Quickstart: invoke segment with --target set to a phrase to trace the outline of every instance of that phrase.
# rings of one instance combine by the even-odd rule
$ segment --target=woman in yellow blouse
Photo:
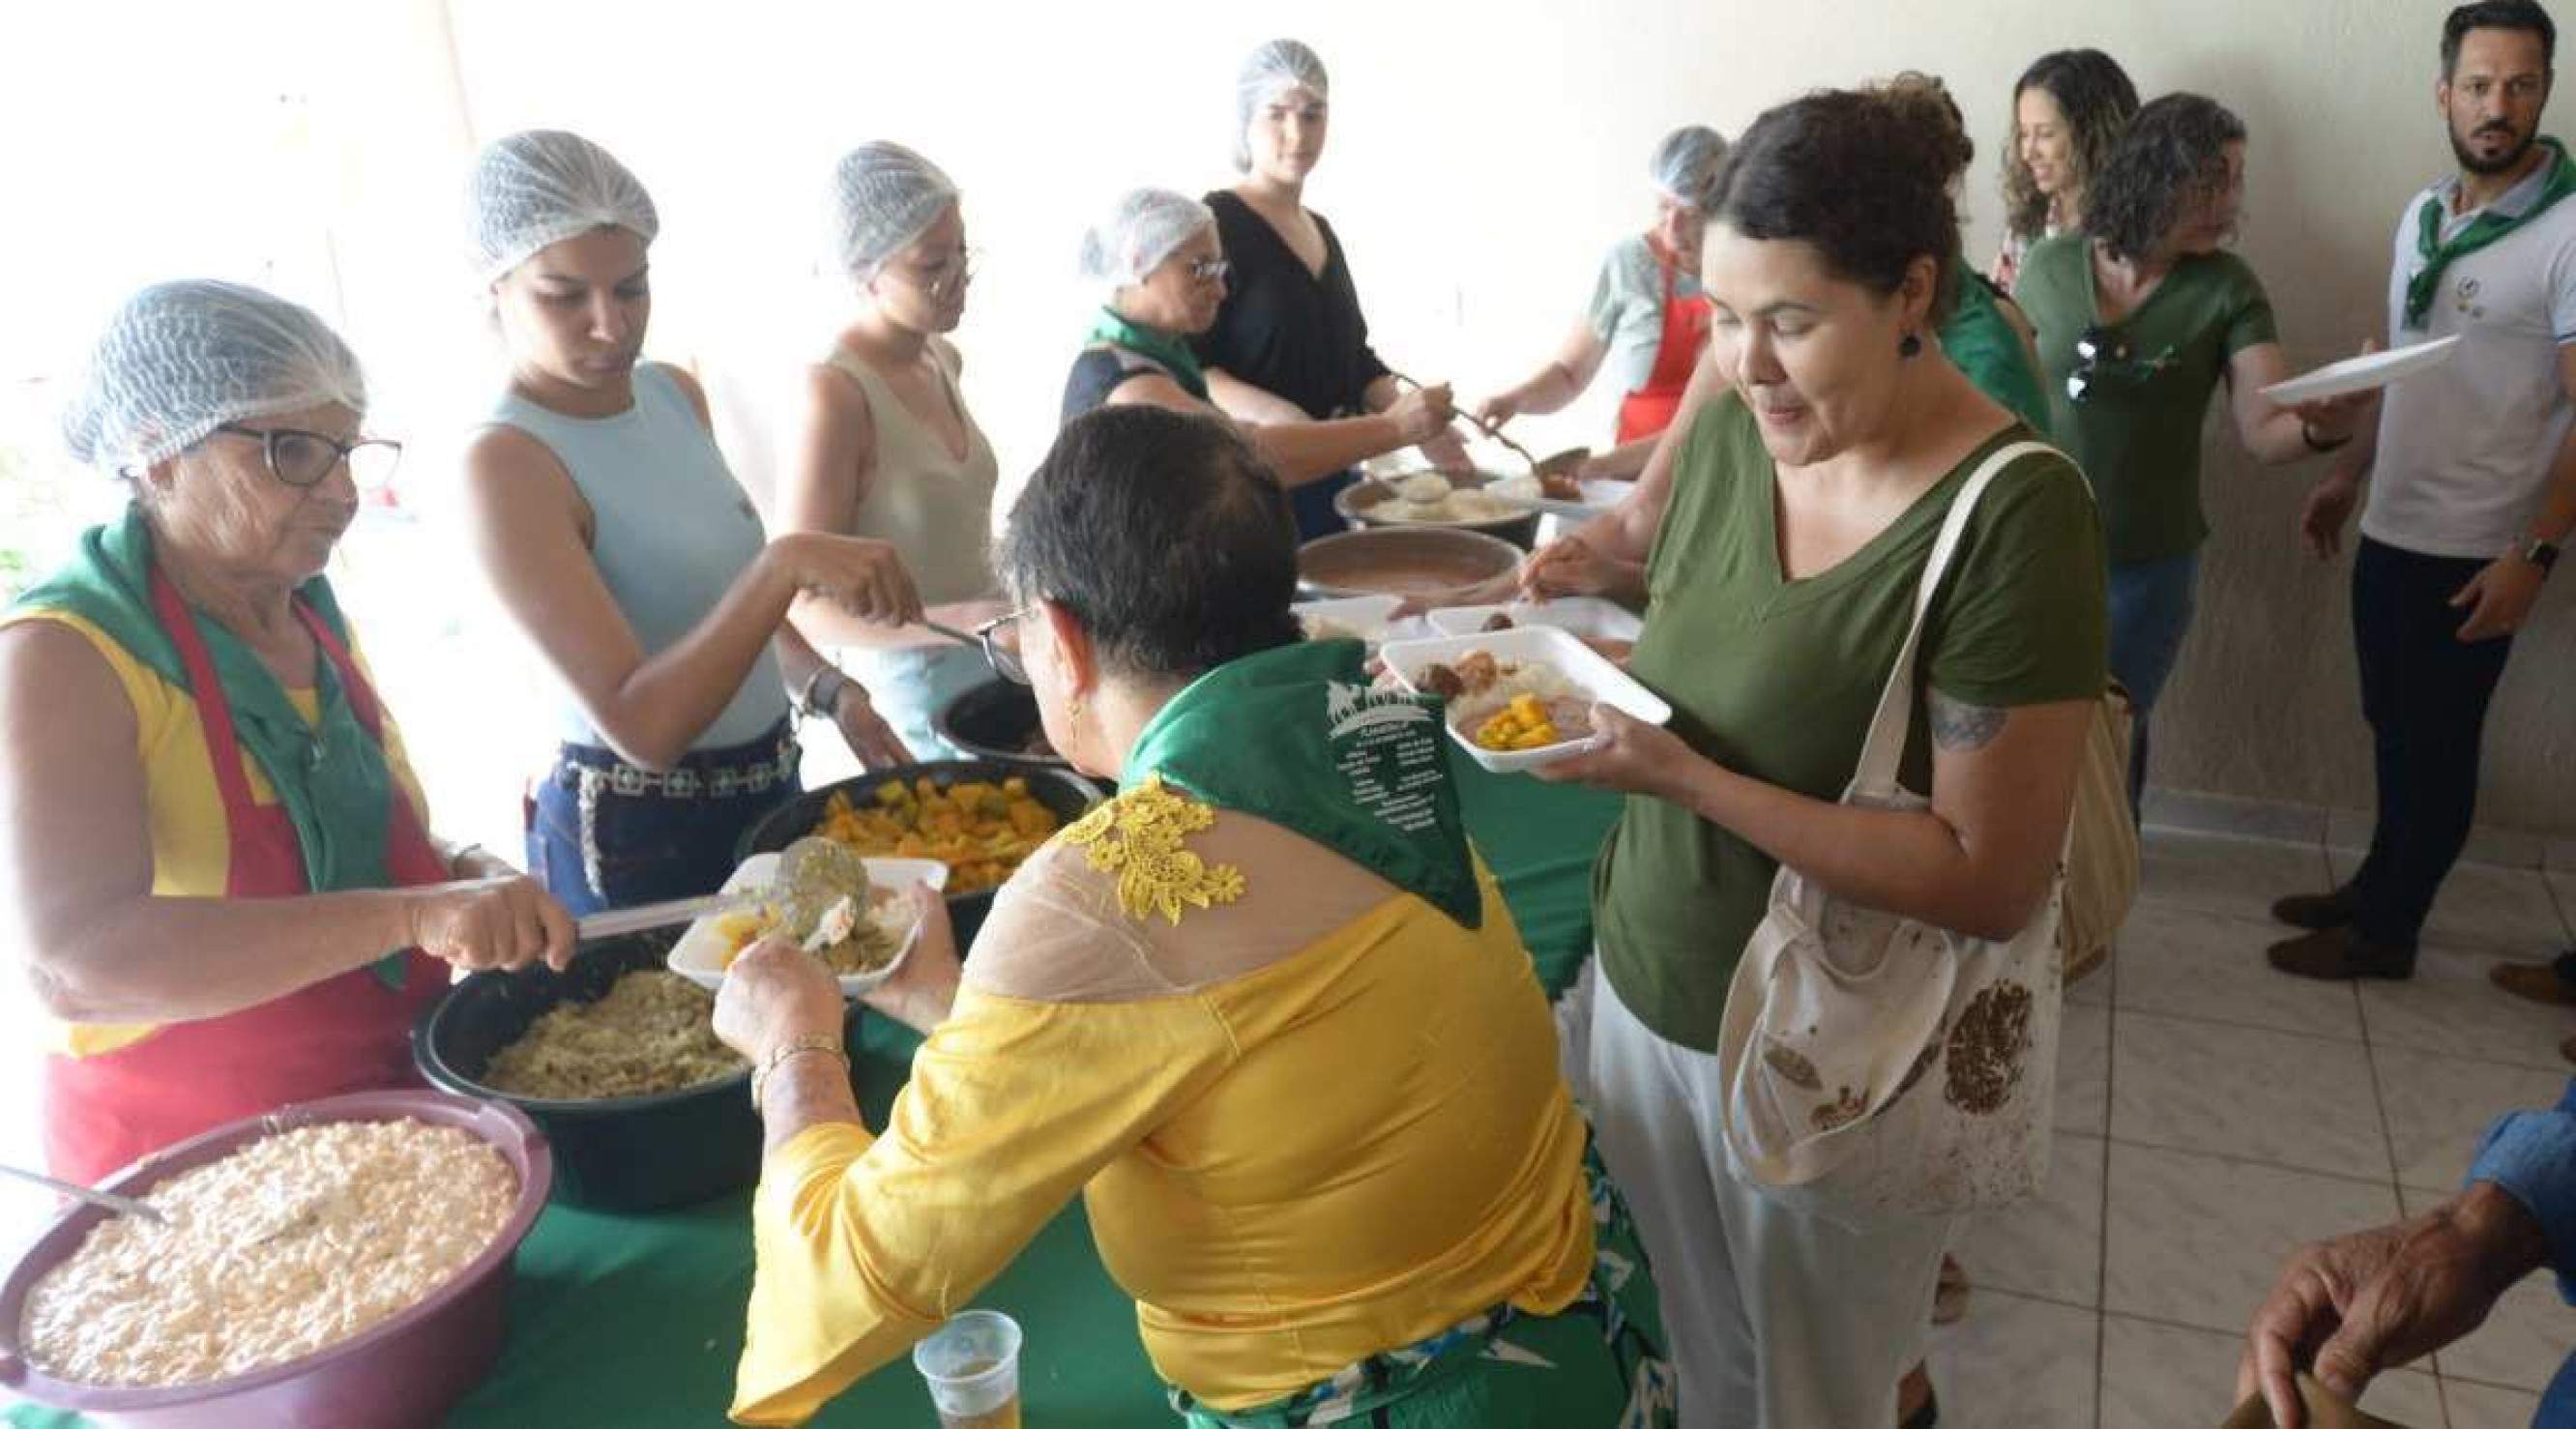
[[[717,1031],[757,1065],[769,1150],[754,1213],[758,1263],[733,1415],[743,1423],[796,1423],[959,1311],[1079,1191],[1110,1274],[1138,1300],[1141,1338],[1191,1426],[1297,1425],[1348,1417],[1395,1425],[1590,1426],[1670,1423],[1675,1394],[1646,1267],[1558,1075],[1551,1014],[1507,910],[1464,838],[1435,703],[1369,690],[1357,642],[1303,643],[1288,608],[1295,577],[1287,501],[1256,453],[1218,421],[1129,405],[1071,422],[1016,504],[997,564],[1019,607],[987,633],[997,667],[1034,685],[1054,747],[1124,791],[1034,856],[1005,889],[963,973],[945,936],[926,939],[878,1005],[929,1033],[881,1136],[862,1125],[837,1056],[841,1000],[819,963],[780,943],[747,952],[719,997]]]

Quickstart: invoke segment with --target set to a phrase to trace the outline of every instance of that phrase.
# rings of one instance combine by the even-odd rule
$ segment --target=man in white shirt
[[[2412,199],[2398,224],[2389,295],[2392,347],[2459,337],[2449,362],[2385,390],[2379,422],[2313,490],[2302,519],[2308,542],[2321,558],[2334,554],[2366,474],[2370,487],[2354,569],[2353,619],[2365,717],[2374,737],[2378,805],[2369,855],[2350,883],[2328,894],[2284,897],[2274,916],[2309,932],[2270,948],[2270,962],[2288,973],[2326,979],[2410,977],[2420,928],[2472,825],[2483,719],[2516,631],[2530,614],[2576,513],[2576,200],[2576,160],[2538,130],[2553,78],[2554,25],[2533,0],[2484,0],[2452,10],[2443,29],[2438,96],[2460,169]],[[2562,985],[2544,964],[2551,985],[2576,1004],[2576,980]]]

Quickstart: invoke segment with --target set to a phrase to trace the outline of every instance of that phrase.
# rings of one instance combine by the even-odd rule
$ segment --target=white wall
[[[1292,32],[1314,43],[1334,70],[1334,136],[1312,196],[1346,238],[1382,353],[1413,375],[1483,391],[1536,361],[1581,308],[1601,245],[1646,218],[1643,155],[1667,127],[1698,120],[1735,133],[1761,108],[1796,91],[1917,67],[1944,75],[1969,112],[1982,153],[1967,196],[1971,253],[1992,252],[2009,82],[2040,51],[2088,43],[2117,54],[2147,94],[2192,87],[2230,103],[2253,131],[2247,254],[2272,287],[2294,364],[2336,356],[2377,327],[2388,235],[2403,199],[2448,162],[2431,99],[2440,4],[2377,0],[2251,5],[2239,0],[1986,0],[1942,5],[1663,0],[1582,8],[1562,3],[1209,5],[1156,0],[1113,6],[872,3],[586,4],[458,0],[336,7],[275,0],[209,9],[166,4],[12,13],[0,60],[0,113],[13,137],[0,169],[21,222],[0,226],[0,261],[51,296],[39,316],[0,324],[9,374],[43,368],[20,343],[60,350],[126,282],[171,271],[248,266],[240,225],[292,233],[291,206],[256,223],[233,170],[273,88],[310,89],[313,169],[333,194],[336,246],[283,269],[280,283],[343,311],[422,452],[481,398],[489,362],[452,265],[453,175],[471,135],[550,123],[589,131],[630,161],[661,201],[656,349],[700,363],[736,402],[735,456],[759,485],[769,399],[837,324],[837,299],[810,276],[822,185],[833,155],[861,138],[893,137],[923,148],[958,177],[984,263],[962,333],[970,398],[1013,476],[1043,452],[1087,299],[1070,274],[1074,237],[1090,214],[1130,183],[1200,188],[1226,182],[1234,59],[1256,39]],[[2355,808],[2369,803],[2343,615],[2342,574],[2296,555],[2290,527],[2309,469],[2255,471],[2220,437],[2204,616],[2160,726],[2158,778],[2181,787]],[[2517,827],[2576,835],[2576,720],[2559,673],[2576,647],[2556,595],[2517,659],[2494,724],[2487,817]],[[1608,422],[1603,395],[1585,410],[1523,434],[1537,448],[1600,438]]]

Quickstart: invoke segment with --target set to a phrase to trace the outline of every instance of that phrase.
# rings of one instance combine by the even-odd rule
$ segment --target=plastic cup
[[[972,1310],[953,1317],[914,1347],[913,1360],[928,1386],[942,1429],[1021,1429],[1018,1362],[1022,1341],[1021,1327],[1007,1315],[988,1310]]]

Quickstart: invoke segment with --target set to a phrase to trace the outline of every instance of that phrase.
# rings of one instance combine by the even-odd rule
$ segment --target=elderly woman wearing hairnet
[[[498,858],[431,838],[420,792],[323,569],[358,510],[361,483],[388,475],[399,448],[361,434],[366,392],[355,356],[315,314],[256,289],[207,280],[146,287],[110,319],[64,427],[75,457],[124,476],[133,498],[121,518],[87,532],[72,559],[0,616],[0,933],[14,948],[50,1026],[42,1096],[46,1158],[57,1174],[85,1182],[219,1124],[319,1096],[412,1083],[408,1027],[448,986],[447,967],[512,967],[569,956],[573,930],[562,909]]]
[[[509,363],[506,391],[465,452],[468,519],[478,562],[502,605],[559,678],[559,754],[533,798],[529,859],[558,898],[577,912],[709,893],[730,874],[739,835],[798,791],[799,746],[789,722],[790,702],[833,724],[865,763],[900,764],[906,756],[861,689],[816,656],[785,618],[799,594],[821,595],[863,619],[898,625],[922,613],[910,576],[890,544],[805,532],[769,539],[713,440],[703,391],[678,368],[639,362],[651,305],[646,251],[659,226],[652,201],[632,174],[605,150],[572,133],[530,130],[495,141],[475,161],[467,196],[472,239]]]
[[[1223,296],[1228,264],[1222,253],[1215,215],[1205,203],[1168,189],[1142,188],[1129,191],[1085,234],[1081,254],[1082,274],[1110,291],[1068,376],[1061,417],[1066,423],[1098,407],[1139,403],[1224,419],[1188,340],[1213,325]],[[1446,427],[1451,412],[1445,393],[1418,389],[1404,393],[1383,412],[1324,420],[1249,421],[1239,424],[1292,489],[1337,474],[1364,459],[1436,438]]]
[[[987,550],[998,470],[993,450],[968,409],[959,385],[961,357],[946,335],[958,327],[973,273],[958,189],[926,158],[898,144],[871,141],[847,153],[834,168],[830,208],[832,259],[858,300],[823,361],[806,368],[797,454],[778,495],[783,528],[869,537],[888,542],[911,570],[931,618],[958,629],[1001,614]],[[856,674],[910,752],[924,759],[952,755],[934,729],[935,715],[950,699],[990,677],[978,651],[936,637],[853,618],[827,599],[800,599],[791,618],[814,645],[848,652]]]
[[[1349,264],[1332,225],[1303,205],[1304,185],[1322,155],[1329,117],[1327,76],[1321,60],[1304,43],[1281,39],[1261,45],[1238,72],[1235,163],[1244,176],[1233,188],[1206,195],[1230,269],[1215,321],[1190,342],[1217,405],[1240,421],[1282,423],[1388,411],[1397,404],[1403,384],[1371,348]],[[1299,486],[1291,495],[1301,535],[1311,537],[1343,528],[1332,499],[1353,478],[1342,476]],[[1469,467],[1463,444],[1444,419],[1440,432],[1421,444],[1424,455],[1444,470],[1463,473]],[[1445,408],[1450,390],[1445,383],[1430,388],[1435,403]]]
[[[1707,203],[1727,148],[1717,131],[1697,125],[1675,129],[1657,145],[1649,166],[1656,193],[1655,221],[1641,234],[1631,234],[1614,244],[1602,262],[1587,312],[1550,360],[1521,382],[1485,399],[1475,410],[1480,422],[1497,426],[1520,414],[1557,412],[1577,399],[1607,365],[1621,393],[1613,450],[1592,459],[1581,473],[1586,478],[1635,479],[1676,412],[1708,335],[1711,308],[1700,288],[1699,256]]]

